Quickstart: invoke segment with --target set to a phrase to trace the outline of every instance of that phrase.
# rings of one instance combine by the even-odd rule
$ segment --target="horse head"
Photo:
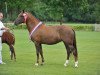
[[[23,11],[18,15],[18,16],[16,20],[14,22],[15,25],[22,24],[20,23],[25,23],[27,18],[27,13]]]

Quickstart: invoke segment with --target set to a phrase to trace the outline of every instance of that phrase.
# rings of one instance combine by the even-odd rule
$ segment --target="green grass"
[[[77,42],[79,57],[79,66],[78,68],[74,68],[74,61],[73,56],[71,56],[69,65],[67,66],[69,67],[64,67],[63,65],[66,59],[66,51],[64,46],[63,43],[59,43],[55,45],[43,45],[43,48],[45,60],[45,64],[42,66],[39,65],[38,67],[34,66],[36,59],[36,51],[33,43],[31,42],[29,42],[28,33],[28,31],[26,30],[14,30],[14,33],[16,38],[16,42],[15,46],[17,61],[10,60],[9,49],[9,47],[5,44],[3,44],[3,48],[2,53],[3,57],[3,61],[6,62],[6,65],[0,65],[0,75],[100,75],[100,32],[88,32],[76,31]]]

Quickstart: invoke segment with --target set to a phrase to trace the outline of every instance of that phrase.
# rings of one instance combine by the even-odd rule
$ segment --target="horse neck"
[[[40,21],[33,16],[32,17],[28,17],[26,21],[26,24],[29,32],[31,32],[33,28],[34,29],[36,26]]]

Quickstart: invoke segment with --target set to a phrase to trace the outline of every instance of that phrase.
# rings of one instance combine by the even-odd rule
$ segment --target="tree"
[[[16,20],[15,19],[20,12],[20,11],[25,10],[30,12],[38,18],[42,20],[55,21],[63,20],[65,22],[69,21],[76,22],[89,22],[91,23],[100,22],[100,4],[99,0],[14,0],[16,1],[10,0],[0,0],[0,11],[1,11],[5,12],[3,13],[6,14],[5,11],[6,13],[5,8],[5,2],[7,2],[8,10],[8,16],[9,20],[14,21],[12,20]]]

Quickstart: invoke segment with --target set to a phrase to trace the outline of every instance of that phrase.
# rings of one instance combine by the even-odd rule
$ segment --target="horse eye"
[[[24,17],[22,14],[20,17]]]

